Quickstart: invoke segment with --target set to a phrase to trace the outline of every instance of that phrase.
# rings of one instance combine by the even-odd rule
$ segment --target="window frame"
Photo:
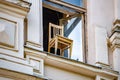
[[[86,12],[86,9],[82,7],[79,7],[69,3],[65,2],[61,0],[48,0],[51,2],[65,6],[75,10],[79,12]],[[84,2],[84,4],[85,4],[85,3]]]
[[[69,3],[65,2],[61,0],[47,0],[47,1],[60,5],[70,8],[81,14],[82,20],[82,28],[83,26],[82,31],[82,44],[83,48],[82,51],[83,49],[82,55],[83,53],[83,62],[87,63],[88,49],[88,45],[87,32],[87,9],[86,11],[87,6],[86,2],[87,0],[82,1],[84,2],[83,5],[84,3],[84,7],[81,7],[73,5]],[[43,7],[53,10],[58,11],[64,13],[64,10],[63,12],[55,7],[49,6],[51,5],[46,5],[45,3],[41,3],[43,4]],[[74,15],[74,14],[69,12],[65,12],[65,13],[70,15]]]

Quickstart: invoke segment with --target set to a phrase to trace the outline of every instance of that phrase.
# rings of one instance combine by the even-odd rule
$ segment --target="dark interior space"
[[[49,27],[49,22],[59,25],[59,18],[60,20],[63,16],[63,13],[62,13],[55,11],[52,10],[47,8],[43,7],[43,43],[44,51],[48,51],[48,43],[49,39],[48,41],[49,37],[48,39],[49,35],[48,37],[49,29],[48,31]],[[54,50],[50,50],[53,51],[50,53],[54,52]],[[58,54],[59,56],[59,53]]]

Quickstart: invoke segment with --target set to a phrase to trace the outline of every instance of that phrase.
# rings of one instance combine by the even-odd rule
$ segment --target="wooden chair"
[[[53,48],[55,49],[54,53],[55,51],[55,54],[57,54],[57,50],[60,49],[60,56],[64,56],[64,51],[65,49],[69,49],[70,50],[68,56],[68,58],[71,58],[72,48],[73,40],[67,38],[63,36],[63,30],[64,32],[63,26],[59,26],[52,23],[49,23],[49,39],[48,48],[48,52],[50,52],[50,49]]]

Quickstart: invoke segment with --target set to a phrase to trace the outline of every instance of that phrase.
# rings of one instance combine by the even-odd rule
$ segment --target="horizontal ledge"
[[[15,3],[5,0],[0,0],[0,4],[2,4],[16,8],[23,10],[27,12],[28,12],[30,8],[26,8],[28,7],[24,7],[19,4]],[[28,2],[29,6],[30,7],[31,6],[30,2],[29,4]]]

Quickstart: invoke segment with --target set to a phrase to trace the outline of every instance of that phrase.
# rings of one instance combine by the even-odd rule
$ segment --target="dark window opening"
[[[52,23],[58,25],[63,25],[64,27],[64,36],[69,38],[69,39],[73,40],[73,45],[71,58],[76,60],[83,61],[83,52],[82,48],[83,50],[82,43],[83,45],[82,38],[83,40],[82,35],[82,19],[81,14],[77,14],[79,13],[73,15],[63,14],[65,13],[57,12],[60,10],[56,11],[52,10],[48,8],[43,7],[43,43],[44,51],[47,51],[48,53],[48,49],[49,35],[48,37],[49,31],[49,23]],[[64,55],[64,57],[68,57],[69,50],[65,50],[64,53],[63,57]],[[54,47],[53,49],[52,47],[50,50],[50,53],[54,53],[55,51]],[[60,55],[60,51],[58,48],[57,53],[57,55]]]
[[[58,12],[47,8],[43,7],[43,43],[44,51],[48,51],[48,42],[49,42],[48,38],[49,30],[48,31],[49,27],[49,24],[50,22],[55,24],[59,25],[59,20],[63,17],[63,13]],[[51,52],[52,54],[54,51],[54,49],[52,49]],[[59,51],[59,49],[57,54],[59,55],[60,54]]]
[[[86,18],[84,13],[85,11],[85,9],[78,7],[83,10],[79,10],[77,6],[74,7],[71,5],[67,7],[68,6],[63,6],[67,4],[61,4],[66,2],[68,1],[69,3],[69,0],[60,1],[63,3],[59,4],[56,2],[60,2],[59,1],[55,2],[43,0],[43,43],[44,51],[45,51],[49,52],[48,51],[49,34],[49,23],[51,23],[61,26],[61,25],[64,26],[64,32],[63,30],[64,36],[65,37],[66,37],[72,40],[73,40],[72,51],[71,59],[77,60],[80,61],[84,61],[85,56],[86,57],[85,53],[86,55],[85,49],[86,51],[85,43],[84,39],[86,38],[84,34],[85,34],[85,18]],[[64,49],[64,55],[61,56],[68,57],[68,53],[70,53],[70,50],[66,49],[65,51]],[[82,1],[81,3],[76,6],[80,5],[84,4],[83,3],[83,0],[78,0],[76,1],[72,1],[73,5],[77,4],[77,1]],[[54,48],[49,49],[50,53],[54,53],[55,52]],[[57,53],[57,55],[60,55],[60,51],[58,48]],[[51,33],[52,36],[53,33]],[[75,9],[77,8],[77,10]],[[52,32],[52,30],[50,31]]]

